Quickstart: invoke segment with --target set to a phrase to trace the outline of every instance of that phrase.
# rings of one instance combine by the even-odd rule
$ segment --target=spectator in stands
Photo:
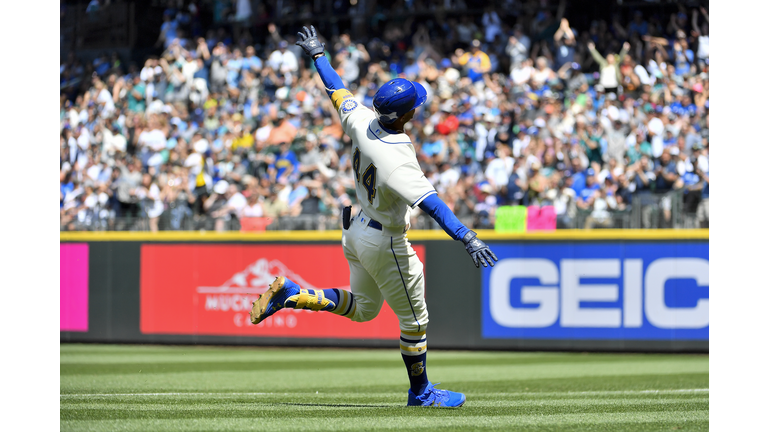
[[[255,74],[258,74],[261,70],[263,66],[263,62],[256,54],[256,52],[253,46],[249,46],[246,48],[246,52],[243,64],[243,69],[249,70]]]
[[[118,181],[117,198],[120,204],[119,211],[119,217],[124,219],[123,224],[127,227],[131,226],[139,216],[139,197],[138,190],[142,179],[141,168],[142,170],[141,161],[137,160],[128,160],[125,165],[120,166],[120,176]]]
[[[231,144],[231,148],[234,152],[239,149],[250,149],[254,144],[254,138],[249,125],[244,125],[238,122],[243,119],[241,114],[237,113],[232,118],[237,122],[234,126],[234,132],[235,136]]]
[[[558,69],[564,65],[573,62],[574,60],[576,41],[576,36],[571,28],[567,19],[563,18],[561,21],[560,26],[554,35],[555,57],[555,68]]]
[[[168,223],[171,230],[179,230],[187,226],[185,222],[192,217],[192,212],[189,205],[194,201],[194,197],[189,191],[189,184],[186,178],[186,174],[177,171],[167,175],[167,182],[162,188],[160,198],[168,212],[169,219]]]
[[[271,145],[278,145],[282,143],[292,143],[298,132],[296,127],[291,124],[287,119],[287,114],[284,110],[277,113],[277,121],[275,126],[270,131],[266,144]]]
[[[699,67],[702,68],[708,65],[709,55],[708,13],[704,7],[700,7],[700,9],[693,9],[692,20],[692,25],[693,29],[692,36],[697,37],[697,50],[696,57],[698,60]],[[704,21],[700,29],[698,25],[698,13],[701,10]]]
[[[158,232],[159,217],[164,213],[164,206],[160,196],[160,189],[156,181],[151,174],[145,173],[142,177],[141,186],[137,190],[136,195],[139,200],[141,208],[148,218],[150,232]]]
[[[494,194],[501,192],[501,188],[509,183],[509,178],[512,173],[514,165],[514,159],[510,156],[511,152],[508,146],[499,146],[495,152],[497,153],[490,158],[485,172],[485,177],[492,189]]]
[[[573,180],[571,176],[566,175],[552,188],[547,193],[549,199],[554,207],[556,215],[556,228],[573,228],[573,225],[577,210],[576,203],[576,194],[570,186]]]
[[[485,42],[490,43],[495,41],[497,35],[502,33],[501,20],[497,13],[492,6],[488,6],[484,12],[482,18],[482,22],[484,29]]]
[[[146,111],[146,102],[145,98],[146,94],[146,86],[138,74],[135,74],[132,79],[127,82],[126,88],[128,96],[127,101],[127,108],[129,112],[142,113]]]
[[[345,83],[357,83],[360,73],[360,61],[370,61],[370,56],[363,44],[353,44],[348,34],[341,34],[340,39],[339,48],[337,58],[339,66],[342,70],[341,76]]]
[[[672,157],[677,155],[678,151],[676,147],[673,147],[664,149],[658,161],[655,165],[654,171],[655,177],[655,193],[665,193],[671,191],[680,176],[677,171],[676,162]],[[665,223],[669,224],[671,220],[671,207],[672,203],[670,194],[667,194],[661,197],[660,206],[663,212]]]
[[[335,174],[329,167],[331,161],[327,160],[325,153],[322,153],[318,147],[316,135],[311,133],[306,136],[304,150],[300,157],[299,169],[300,177],[304,177],[313,180],[327,181],[333,178]]]
[[[585,229],[592,229],[595,225],[605,228],[609,228],[613,226],[613,221],[609,209],[616,209],[616,200],[611,196],[607,195],[605,191],[597,188],[594,193],[587,200],[588,203],[586,208],[591,209],[591,213],[586,217],[585,224]]]
[[[527,188],[528,192],[530,205],[541,205],[541,200],[545,198],[545,193],[549,187],[549,181],[542,172],[542,164],[538,159],[534,159],[530,166],[528,177],[528,184]]]
[[[206,207],[210,201],[215,201],[222,197],[220,206],[216,209],[210,208],[210,216],[213,217],[215,222],[214,229],[219,232],[224,231],[226,225],[238,220],[242,215],[242,211],[248,204],[247,200],[240,192],[236,184],[228,184],[225,180],[220,180],[216,185],[212,194],[206,201]]]
[[[292,182],[299,178],[299,162],[295,153],[290,148],[290,142],[284,141],[279,144],[279,152],[273,164],[270,165],[268,169],[269,179],[274,183],[279,183],[283,180]]]
[[[591,208],[597,191],[601,189],[600,185],[597,181],[595,172],[593,168],[589,168],[584,172],[586,181],[585,187],[580,191],[576,201],[577,206],[583,210],[587,210]]]
[[[647,34],[649,27],[647,22],[643,19],[643,15],[641,11],[638,10],[633,13],[633,21],[629,24],[628,29],[629,35],[637,34],[639,36],[643,36]]]
[[[230,89],[232,91],[237,88],[240,77],[240,72],[243,67],[244,60],[242,56],[242,52],[237,48],[235,48],[232,53],[231,57],[225,60],[223,64],[227,71],[226,78],[227,85]]]
[[[263,207],[265,216],[274,219],[283,216],[287,216],[289,211],[287,200],[280,196],[280,192],[285,188],[285,182],[278,182],[269,189],[269,193],[264,201]]]
[[[461,66],[466,68],[468,77],[474,82],[482,80],[483,74],[489,72],[491,68],[491,63],[487,54],[480,49],[481,43],[479,40],[475,39],[471,42],[470,52],[465,52],[461,49],[456,51],[457,59],[457,63]]]
[[[458,41],[465,47],[469,45],[472,40],[474,36],[479,30],[477,24],[473,21],[466,15],[462,15],[459,24],[451,27],[456,29],[457,37]]]
[[[168,9],[163,13],[163,23],[161,26],[161,32],[155,45],[167,48],[170,46],[171,42],[177,39],[178,35],[178,23],[173,14],[172,10]]]
[[[288,44],[285,40],[278,42],[278,49],[277,49],[271,53],[267,61],[272,70],[277,71],[283,74],[295,74],[298,70],[298,61],[293,52],[287,50]]]
[[[263,204],[264,200],[261,194],[255,193],[250,193],[247,198],[246,205],[242,208],[241,215],[244,218],[254,218],[263,217],[264,213]]]
[[[617,205],[619,209],[629,209],[632,204],[633,194],[635,190],[635,184],[630,182],[626,174],[622,173],[617,176],[617,182],[615,195],[617,201]]]
[[[617,55],[612,53],[608,54],[605,58],[597,51],[593,42],[588,42],[588,48],[590,53],[600,67],[600,83],[607,92],[617,94],[619,84],[621,81],[621,77],[618,65],[622,63],[624,57],[630,48],[628,41],[623,44],[621,52]]]
[[[510,73],[511,75],[511,70],[518,66],[528,58],[528,54],[531,45],[530,38],[523,33],[521,24],[516,24],[513,31],[513,35],[509,37],[505,52],[510,58]]]
[[[203,138],[202,133],[196,131],[192,138],[192,151],[184,162],[184,166],[189,169],[189,188],[194,198],[193,210],[194,214],[198,219],[204,213],[203,204],[208,197],[213,184],[211,176],[211,170],[212,160],[207,154],[209,150],[209,145],[207,140]]]

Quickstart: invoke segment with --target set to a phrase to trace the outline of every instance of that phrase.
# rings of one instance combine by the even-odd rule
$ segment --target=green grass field
[[[362,431],[387,430],[446,431],[450,430],[635,431],[707,430],[709,426],[709,357],[703,355],[471,352],[429,350],[428,363],[430,381],[444,383],[439,387],[466,393],[468,402],[459,409],[405,408],[407,380],[398,350],[302,349],[211,347],[82,345],[62,344],[60,348],[60,430],[115,431],[222,431],[253,430]]]

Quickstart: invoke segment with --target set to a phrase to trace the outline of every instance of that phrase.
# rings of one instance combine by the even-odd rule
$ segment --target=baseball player
[[[378,90],[373,101],[374,111],[359,104],[347,89],[324,55],[324,45],[319,42],[314,27],[303,29],[296,44],[312,57],[328,94],[340,116],[344,131],[352,140],[352,156],[357,198],[362,211],[346,220],[341,241],[349,264],[351,291],[335,289],[318,290],[304,289],[285,277],[278,277],[252,307],[251,322],[256,325],[282,308],[307,309],[334,313],[358,322],[370,321],[377,316],[385,299],[398,318],[401,332],[400,347],[410,382],[407,406],[459,407],[467,400],[464,394],[435,388],[427,377],[426,363],[428,315],[424,297],[423,266],[407,239],[410,209],[418,206],[436,220],[452,238],[463,242],[476,267],[493,265],[497,258],[484,242],[460,222],[440,198],[419,167],[411,140],[404,132],[404,125],[411,120],[416,109],[426,101],[426,91],[422,85],[400,78],[389,81]]]

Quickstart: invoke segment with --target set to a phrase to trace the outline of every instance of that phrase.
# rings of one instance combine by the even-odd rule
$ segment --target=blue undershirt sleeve
[[[330,64],[326,56],[324,54],[313,61],[321,78],[325,86],[328,96],[331,96],[334,91],[338,90],[345,89],[343,82],[339,76]]]
[[[431,194],[424,199],[419,205],[420,208],[431,216],[443,229],[443,230],[455,240],[460,240],[464,238],[469,229],[460,222],[444,202],[439,198],[437,194]]]

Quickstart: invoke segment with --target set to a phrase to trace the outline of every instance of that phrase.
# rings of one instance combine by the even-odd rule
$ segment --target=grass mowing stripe
[[[161,420],[140,420],[61,421],[61,430],[159,431],[235,431],[244,430],[267,431],[283,430],[306,431],[336,431],[417,430],[421,431],[436,430],[470,430],[495,429],[504,430],[526,428],[533,430],[620,430],[624,431],[657,429],[653,426],[670,425],[707,427],[708,421],[708,413],[703,411],[680,411],[674,412],[604,413],[502,416],[464,416],[423,418],[416,415],[392,417],[383,423],[380,418],[367,416],[339,418],[331,422],[325,422],[310,418],[266,419],[261,418],[245,419],[222,417],[218,418],[176,420],[172,422]],[[417,408],[409,411],[422,411]]]
[[[362,406],[331,406],[307,407],[299,405],[284,405],[272,410],[243,407],[185,410],[172,409],[158,410],[136,409],[132,410],[90,409],[62,413],[61,420],[79,420],[86,421],[95,418],[117,420],[151,420],[160,419],[171,420],[217,418],[240,418],[267,419],[271,422],[286,419],[285,412],[291,412],[293,418],[315,419],[318,423],[336,422],[339,418],[359,417],[378,418],[383,424],[398,416],[412,416],[420,420],[436,418],[456,417],[458,418],[491,416],[512,418],[524,415],[537,415],[541,416],[579,414],[636,414],[658,412],[700,411],[705,414],[709,412],[706,404],[676,404],[665,407],[659,406],[638,405],[570,407],[566,408],[540,407],[515,407],[511,408],[491,407],[461,408],[461,413],[450,414],[440,413],[412,413],[414,407]]]
[[[397,355],[397,342],[393,341],[393,351],[386,349],[367,350],[359,349],[336,349],[245,347],[185,347],[173,346],[167,347],[145,346],[109,346],[103,350],[94,345],[62,345],[60,352],[60,364],[64,365],[89,363],[108,364],[137,363],[254,362],[290,361],[311,358],[315,361],[356,361],[371,360],[380,361],[388,359],[397,363],[400,359]],[[602,361],[620,362],[642,360],[647,362],[670,357],[664,354],[625,354],[605,353],[495,352],[447,351],[430,348],[430,364],[445,362],[449,365],[456,361],[461,361],[465,364],[505,364],[564,361],[571,363]],[[706,355],[689,354],[676,356],[681,359],[707,359]]]
[[[149,359],[145,361],[119,362],[72,362],[68,360],[61,362],[60,371],[61,375],[95,375],[109,373],[134,373],[224,371],[228,370],[251,371],[269,367],[273,370],[290,370],[300,367],[307,367],[306,362],[301,360],[283,360],[278,362],[274,359],[247,360],[196,358],[192,358],[181,361],[153,361]],[[540,366],[548,364],[582,364],[605,363],[606,359],[601,357],[583,358],[575,363],[559,357],[542,357],[479,359],[449,358],[445,359],[438,356],[434,359],[430,358],[430,367],[445,367],[450,366],[463,368],[497,366],[506,367],[528,365]],[[311,368],[316,369],[339,367],[346,369],[362,368],[362,369],[394,367],[398,369],[401,365],[401,359],[392,354],[390,359],[349,357],[336,359],[312,359]],[[621,358],[615,361],[611,360],[612,364],[637,362],[635,358]]]
[[[61,363],[113,363],[150,361],[165,362],[206,361],[267,361],[276,359],[311,356],[318,360],[341,360],[345,358],[364,359],[378,359],[396,356],[388,349],[364,350],[318,349],[317,354],[310,349],[285,349],[281,351],[271,348],[249,347],[251,350],[224,348],[220,351],[204,351],[200,349],[179,350],[168,352],[145,351],[104,353],[93,352],[81,353],[71,353],[61,350],[60,355]],[[617,361],[645,359],[650,360],[668,358],[668,355],[660,354],[596,353],[561,353],[539,352],[531,353],[511,352],[478,352],[444,351],[430,348],[430,354],[439,360],[460,360],[473,362],[480,361],[499,361],[509,362],[535,360],[566,360],[573,363],[603,360]],[[680,355],[680,357],[706,359],[706,355],[694,354]]]
[[[352,407],[363,406],[376,408],[385,407],[402,407],[405,402],[405,397],[401,394],[374,395],[352,399],[346,396],[317,395],[313,397],[279,396],[273,395],[267,396],[191,397],[107,397],[67,398],[60,402],[61,409],[73,410],[109,407],[113,410],[122,410],[172,406],[182,407],[181,410],[194,406],[217,406],[223,409],[240,404],[247,404],[251,409],[278,404],[293,405],[298,403],[304,406]],[[590,400],[596,405],[611,405],[620,400],[624,403],[642,404],[646,401],[653,403],[663,400],[673,403],[690,403],[707,407],[709,398],[707,394],[678,394],[665,395],[651,394],[641,394],[617,398],[613,396],[591,396],[574,398],[573,395],[557,397],[513,396],[497,395],[485,397],[469,394],[467,406],[473,409],[480,407],[502,407],[507,408],[524,404],[533,404],[539,406],[557,405],[577,400]]]
[[[564,396],[581,395],[598,396],[602,395],[663,394],[692,393],[708,393],[710,389],[673,389],[670,390],[598,391],[568,392],[536,392],[514,393],[504,393],[503,396]],[[235,397],[257,395],[276,395],[279,393],[247,392],[215,393],[187,392],[171,393],[167,392],[165,393],[105,393],[83,394],[78,393],[64,394],[59,395],[63,398],[101,397],[148,396],[170,396],[193,397],[203,396],[208,397],[214,396],[221,397]],[[493,393],[479,394],[473,393],[474,396],[499,396],[499,393]],[[390,396],[397,393],[383,393],[375,394],[367,393],[371,396]],[[297,393],[281,393],[284,395],[294,395]]]

